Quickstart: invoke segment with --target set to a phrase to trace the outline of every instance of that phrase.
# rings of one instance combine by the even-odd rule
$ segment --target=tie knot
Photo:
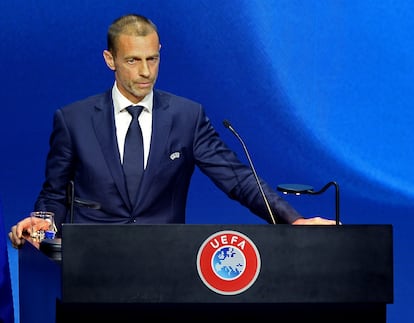
[[[135,105],[137,106],[131,105],[133,106],[129,106],[126,108],[129,113],[131,114],[134,119],[137,119],[140,114],[142,111],[144,107],[143,106]]]

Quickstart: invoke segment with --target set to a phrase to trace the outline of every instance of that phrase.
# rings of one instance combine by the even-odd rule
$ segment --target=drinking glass
[[[35,241],[40,242],[45,238],[50,239],[54,239],[56,232],[56,226],[54,220],[54,213],[47,211],[35,211],[30,213],[31,219],[31,236]]]

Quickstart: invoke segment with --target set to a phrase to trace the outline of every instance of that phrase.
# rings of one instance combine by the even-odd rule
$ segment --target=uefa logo
[[[237,231],[221,231],[212,235],[205,240],[199,249],[197,257],[197,268],[199,276],[206,286],[215,292],[224,295],[235,295],[243,292],[253,285],[259,273],[261,264],[259,252],[253,242],[246,236]]]

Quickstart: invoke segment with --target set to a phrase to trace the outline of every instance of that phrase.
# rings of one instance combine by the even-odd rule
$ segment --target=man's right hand
[[[21,247],[24,243],[25,241],[24,236],[26,235],[30,235],[31,227],[31,219],[32,218],[28,217],[15,224],[17,225],[12,226],[11,230],[8,235],[13,247],[17,248]]]

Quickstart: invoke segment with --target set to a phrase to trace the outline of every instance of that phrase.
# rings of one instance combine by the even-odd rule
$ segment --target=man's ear
[[[115,71],[114,57],[113,56],[111,52],[107,50],[104,50],[103,52],[103,56],[105,61],[107,65],[111,70]]]

